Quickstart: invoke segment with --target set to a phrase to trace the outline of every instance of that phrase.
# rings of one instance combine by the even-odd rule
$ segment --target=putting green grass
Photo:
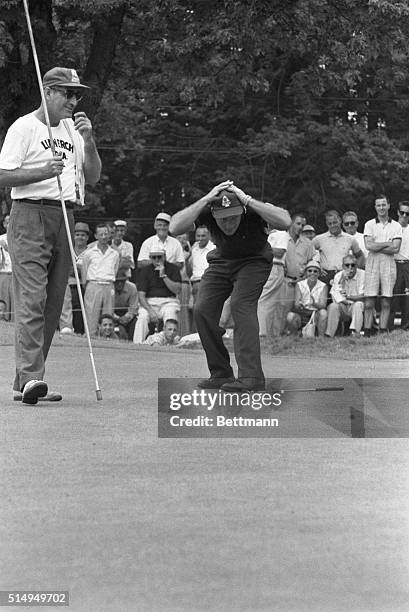
[[[95,345],[95,358],[104,401],[96,402],[86,346],[61,342],[51,349],[46,377],[52,389],[63,392],[64,402],[27,407],[9,400],[13,366],[13,348],[3,345],[0,355],[1,430],[0,589],[66,589],[70,591],[70,610],[83,612],[128,611],[253,611],[392,612],[408,610],[408,579],[409,454],[406,439],[351,439],[343,436],[321,439],[157,439],[157,377],[206,375],[204,355],[199,351],[136,349],[105,343]],[[264,357],[268,376],[295,377],[357,376],[406,377],[406,364],[401,360],[353,363],[332,361]],[[406,408],[406,380],[402,377],[402,408]]]

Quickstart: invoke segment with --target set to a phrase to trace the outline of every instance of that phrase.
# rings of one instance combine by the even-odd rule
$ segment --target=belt
[[[409,262],[409,260],[395,260],[395,263],[404,264],[408,264]]]
[[[88,282],[90,283],[104,285],[110,285],[114,283],[114,281],[105,281],[89,280]]]
[[[193,284],[195,283],[199,283],[201,279],[197,279],[189,281]]]
[[[17,199],[13,201],[19,202],[23,202],[31,204],[39,204],[44,206],[48,206],[61,207],[61,200],[41,199],[34,199],[24,198],[22,199]],[[67,200],[66,199],[65,204],[66,208],[70,209],[74,209],[75,202]]]
[[[295,277],[290,276],[286,276],[284,277],[293,281],[295,281],[298,279]]]

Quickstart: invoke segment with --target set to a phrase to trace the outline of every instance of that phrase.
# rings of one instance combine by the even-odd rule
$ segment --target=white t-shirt
[[[152,250],[160,248],[161,249],[165,249],[166,255],[166,261],[173,263],[183,263],[184,265],[185,259],[183,253],[183,249],[179,241],[175,237],[168,236],[164,242],[155,234],[144,241],[141,246],[138,256],[138,261],[149,260],[149,255]]]
[[[215,244],[210,240],[204,248],[200,248],[198,242],[195,242],[192,247],[191,258],[192,273],[191,280],[199,280],[209,265],[207,259],[207,254],[216,248]]]
[[[280,264],[284,265],[290,236],[287,231],[273,230],[268,236],[268,241],[273,249],[281,249],[285,251],[281,257],[273,256],[273,264]]]
[[[0,155],[0,168],[6,170],[13,170],[18,168],[30,170],[41,167],[52,158],[48,130],[47,126],[38,119],[33,112],[17,119],[10,127],[6,135]],[[75,161],[74,146],[82,147],[81,159],[84,159],[84,144],[82,138],[75,129],[72,119],[66,119],[74,141],[73,145],[71,136],[61,120],[57,127],[51,127],[56,153],[62,153],[65,166],[60,176],[64,200],[76,201],[75,184]],[[56,176],[43,181],[11,188],[11,195],[12,199],[46,199],[61,200]]]

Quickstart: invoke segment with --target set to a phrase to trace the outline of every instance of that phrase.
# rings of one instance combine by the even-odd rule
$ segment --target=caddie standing
[[[32,112],[17,119],[8,130],[0,155],[0,186],[10,186],[13,201],[8,229],[8,241],[13,271],[13,289],[15,301],[15,343],[16,375],[13,387],[13,398],[27,404],[36,404],[38,399],[59,400],[62,395],[48,392],[48,385],[44,382],[45,362],[60,317],[71,261],[57,178],[60,177],[71,233],[74,226],[73,208],[78,199],[83,203],[85,183],[93,185],[100,179],[101,163],[94,141],[91,122],[83,111],[74,113],[77,103],[90,88],[81,83],[76,71],[68,68],[54,67],[43,76],[44,94],[50,121],[55,148],[53,157],[43,105]]]

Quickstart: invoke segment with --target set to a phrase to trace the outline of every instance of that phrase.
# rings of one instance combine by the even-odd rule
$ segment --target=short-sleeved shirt
[[[402,226],[396,221],[389,219],[387,223],[383,224],[377,218],[366,221],[364,228],[364,236],[372,238],[375,242],[386,242],[398,238],[402,239]],[[377,253],[369,252],[373,255]]]
[[[259,255],[263,256],[268,246],[266,230],[267,224],[255,211],[249,210],[243,214],[238,228],[234,234],[230,236],[226,235],[218,226],[210,210],[204,210],[197,219],[197,225],[206,225],[209,229],[212,239],[216,246],[216,250],[212,253],[221,258],[228,259],[240,259]]]
[[[304,236],[300,236],[295,243],[292,237],[288,234],[289,238],[285,260],[286,271],[286,275],[291,278],[301,278],[305,270],[307,263],[312,260],[316,251],[311,240],[310,240]]]
[[[405,226],[407,227],[402,227],[402,239],[399,252],[394,255],[395,260],[402,261],[409,261],[409,226]]]
[[[191,280],[199,280],[208,266],[207,257],[208,253],[216,248],[214,243],[210,239],[206,246],[200,249],[198,242],[195,242],[192,247],[191,256],[191,261],[192,273]]]
[[[285,251],[281,257],[273,256],[273,264],[279,264],[284,265],[286,253],[287,248],[289,239],[289,235],[287,231],[274,230],[269,233],[267,241],[273,249],[279,249]]]
[[[149,260],[149,255],[152,250],[157,249],[165,249],[166,255],[166,261],[172,263],[180,263],[184,264],[185,260],[182,247],[180,243],[176,238],[168,235],[164,242],[155,234],[144,241],[141,246],[138,256],[138,261]]]
[[[6,135],[0,155],[0,168],[6,170],[14,170],[20,168],[27,170],[31,170],[39,168],[52,159],[48,129],[32,112],[16,120],[10,127]],[[75,182],[75,163],[76,158],[74,147],[81,148],[81,158],[83,159],[84,146],[83,139],[75,129],[72,119],[66,119],[52,129],[55,151],[63,155],[64,168],[60,178],[64,200],[76,201]],[[33,183],[12,187],[11,194],[12,199],[60,199],[59,187],[55,177]]]
[[[146,298],[159,297],[176,297],[176,294],[171,291],[166,285],[164,280],[159,277],[159,273],[155,271],[153,263],[141,268],[138,280],[138,290],[144,292]],[[179,269],[176,265],[165,261],[165,271],[170,280],[177,282],[181,282],[181,277]]]
[[[109,246],[103,253],[99,248],[97,243],[84,251],[82,255],[82,260],[87,281],[102,282],[114,282],[115,280],[119,264],[119,254]]]
[[[336,270],[338,271],[342,269],[342,261],[345,256],[351,252],[356,256],[360,255],[361,251],[358,243],[354,238],[354,237],[344,232],[337,235],[333,235],[329,231],[315,237],[312,242],[315,248],[319,251],[321,268],[328,271],[331,270]]]

